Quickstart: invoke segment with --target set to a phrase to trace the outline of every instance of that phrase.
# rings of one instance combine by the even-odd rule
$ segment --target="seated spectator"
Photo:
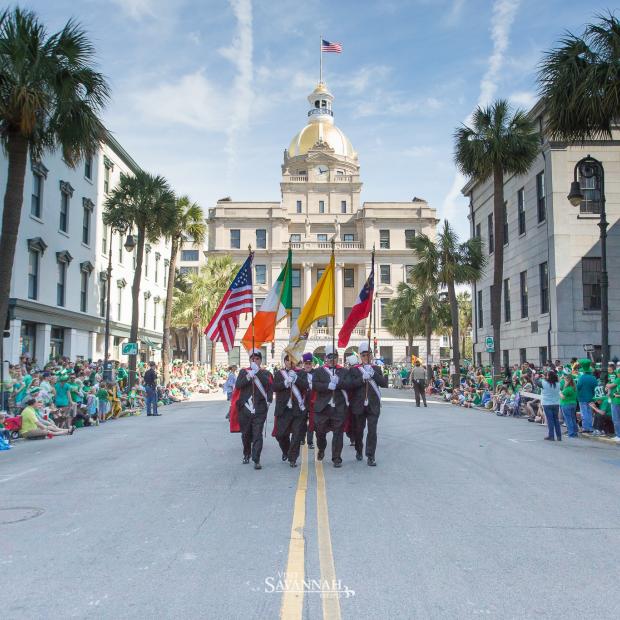
[[[590,402],[590,408],[594,414],[592,435],[597,436],[614,435],[614,428],[611,413],[611,405],[608,397],[604,396]]]
[[[63,429],[56,427],[57,431],[47,427],[38,417],[34,406],[36,402],[32,397],[26,401],[26,405],[21,414],[21,423],[20,436],[27,439],[39,439],[51,436],[70,435],[74,433],[74,426],[70,429]]]

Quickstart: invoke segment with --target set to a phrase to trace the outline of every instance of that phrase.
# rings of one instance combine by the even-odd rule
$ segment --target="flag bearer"
[[[313,357],[312,353],[304,353],[302,359],[303,368],[306,373],[308,383],[308,387],[306,394],[307,428],[306,439],[309,449],[314,449],[314,407],[312,386],[313,374]]]

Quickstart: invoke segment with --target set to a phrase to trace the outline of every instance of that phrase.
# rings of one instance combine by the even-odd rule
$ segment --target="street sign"
[[[494,340],[493,336],[487,336],[485,339],[486,352],[493,353],[494,351]]]
[[[584,344],[583,347],[585,352],[588,353],[593,352],[594,350],[594,345],[592,344]]]
[[[138,348],[137,343],[127,342],[122,345],[122,354],[125,355],[137,355],[138,351]]]

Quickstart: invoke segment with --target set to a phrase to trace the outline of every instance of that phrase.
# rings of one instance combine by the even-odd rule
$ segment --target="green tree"
[[[455,131],[455,162],[462,173],[481,183],[492,177],[493,183],[493,201],[494,247],[488,250],[493,253],[493,284],[491,290],[491,318],[496,352],[501,351],[501,305],[503,274],[504,246],[504,175],[524,175],[535,161],[539,148],[539,138],[534,121],[522,110],[512,111],[507,101],[499,100],[485,108],[478,107],[472,116],[472,126],[462,126]],[[493,357],[494,374],[500,374],[500,356],[496,353]]]
[[[461,355],[465,358],[473,360],[473,352],[471,339],[467,337],[472,328],[472,307],[471,296],[469,292],[464,291],[457,294],[457,299],[459,314],[459,331],[461,339]]]
[[[171,230],[166,231],[166,236],[170,239],[171,251],[167,284],[167,290],[164,314],[162,352],[162,360],[164,384],[169,383],[170,343],[170,332],[177,256],[184,240],[192,240],[195,245],[201,247],[206,237],[207,229],[203,209],[196,203],[191,201],[189,197],[185,195],[175,199],[175,211]]]
[[[132,287],[132,315],[130,331],[130,342],[137,342],[139,319],[139,295],[145,245],[147,241],[155,243],[171,229],[175,212],[175,197],[166,180],[160,176],[156,176],[140,170],[134,176],[122,174],[118,185],[113,189],[104,203],[103,222],[115,229],[128,232],[135,229],[137,237],[136,246],[136,265]],[[129,356],[129,380],[131,386],[136,380],[136,356]]]
[[[0,13],[0,138],[8,157],[7,185],[5,190],[0,241],[0,320],[4,321],[7,313],[15,251],[21,216],[28,150],[32,159],[37,160],[47,151],[60,150],[66,162],[73,167],[85,157],[92,155],[106,134],[98,116],[109,98],[109,88],[103,76],[94,70],[94,49],[80,25],[71,20],[59,31],[50,35],[34,13],[17,8]]]
[[[222,298],[228,289],[239,267],[229,255],[210,257],[205,265],[195,274],[189,274],[187,278],[189,285],[186,291],[175,290],[173,302],[171,326],[178,328],[185,328],[189,330],[192,336],[192,343],[191,360],[197,363],[197,348],[200,335],[215,313]],[[211,369],[215,369],[215,343],[212,343],[211,354]]]
[[[398,295],[387,304],[387,313],[383,320],[385,327],[391,334],[397,338],[407,338],[408,350],[410,356],[413,345],[414,337],[425,335],[425,327],[420,318],[417,308],[419,301],[419,295],[416,289],[412,285],[400,286],[399,284]]]
[[[581,38],[568,32],[559,42],[559,46],[546,53],[540,67],[538,78],[540,93],[544,99],[548,130],[552,137],[563,141],[574,142],[600,137],[612,138],[612,125],[620,118],[620,21],[611,13],[607,15],[599,15],[597,23],[587,25]]]
[[[456,375],[460,373],[459,326],[459,309],[456,291],[456,286],[476,282],[480,277],[487,258],[483,256],[481,241],[475,237],[461,243],[458,236],[446,219],[436,242],[424,234],[417,235],[411,245],[417,262],[411,269],[411,280],[422,288],[446,287],[451,310],[452,356]],[[459,377],[452,377],[453,383],[459,381]]]

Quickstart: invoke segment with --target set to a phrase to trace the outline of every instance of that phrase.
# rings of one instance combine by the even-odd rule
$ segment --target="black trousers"
[[[427,406],[425,390],[425,380],[413,380],[414,393],[415,393],[416,406],[419,407],[420,405],[420,398],[421,396],[425,407]]]
[[[329,406],[319,413],[315,412],[315,430],[318,450],[325,451],[327,444],[326,436],[328,432],[332,431],[332,462],[342,462],[341,456],[343,445],[343,428],[346,414],[337,412],[336,408]]]
[[[259,463],[263,445],[263,430],[266,419],[266,414],[252,414],[244,407],[239,413],[239,421],[242,439],[244,457],[251,457],[255,463]]]
[[[310,444],[314,444],[314,431],[307,430],[306,437],[306,441],[310,446]]]
[[[362,453],[364,446],[364,431],[367,425],[366,446],[365,456],[374,458],[377,444],[377,428],[379,416],[370,412],[366,406],[360,413],[353,416],[355,435],[355,442],[356,452]]]
[[[276,417],[276,438],[283,454],[287,456],[289,462],[295,462],[299,456],[301,441],[306,431],[306,415],[285,414]]]

